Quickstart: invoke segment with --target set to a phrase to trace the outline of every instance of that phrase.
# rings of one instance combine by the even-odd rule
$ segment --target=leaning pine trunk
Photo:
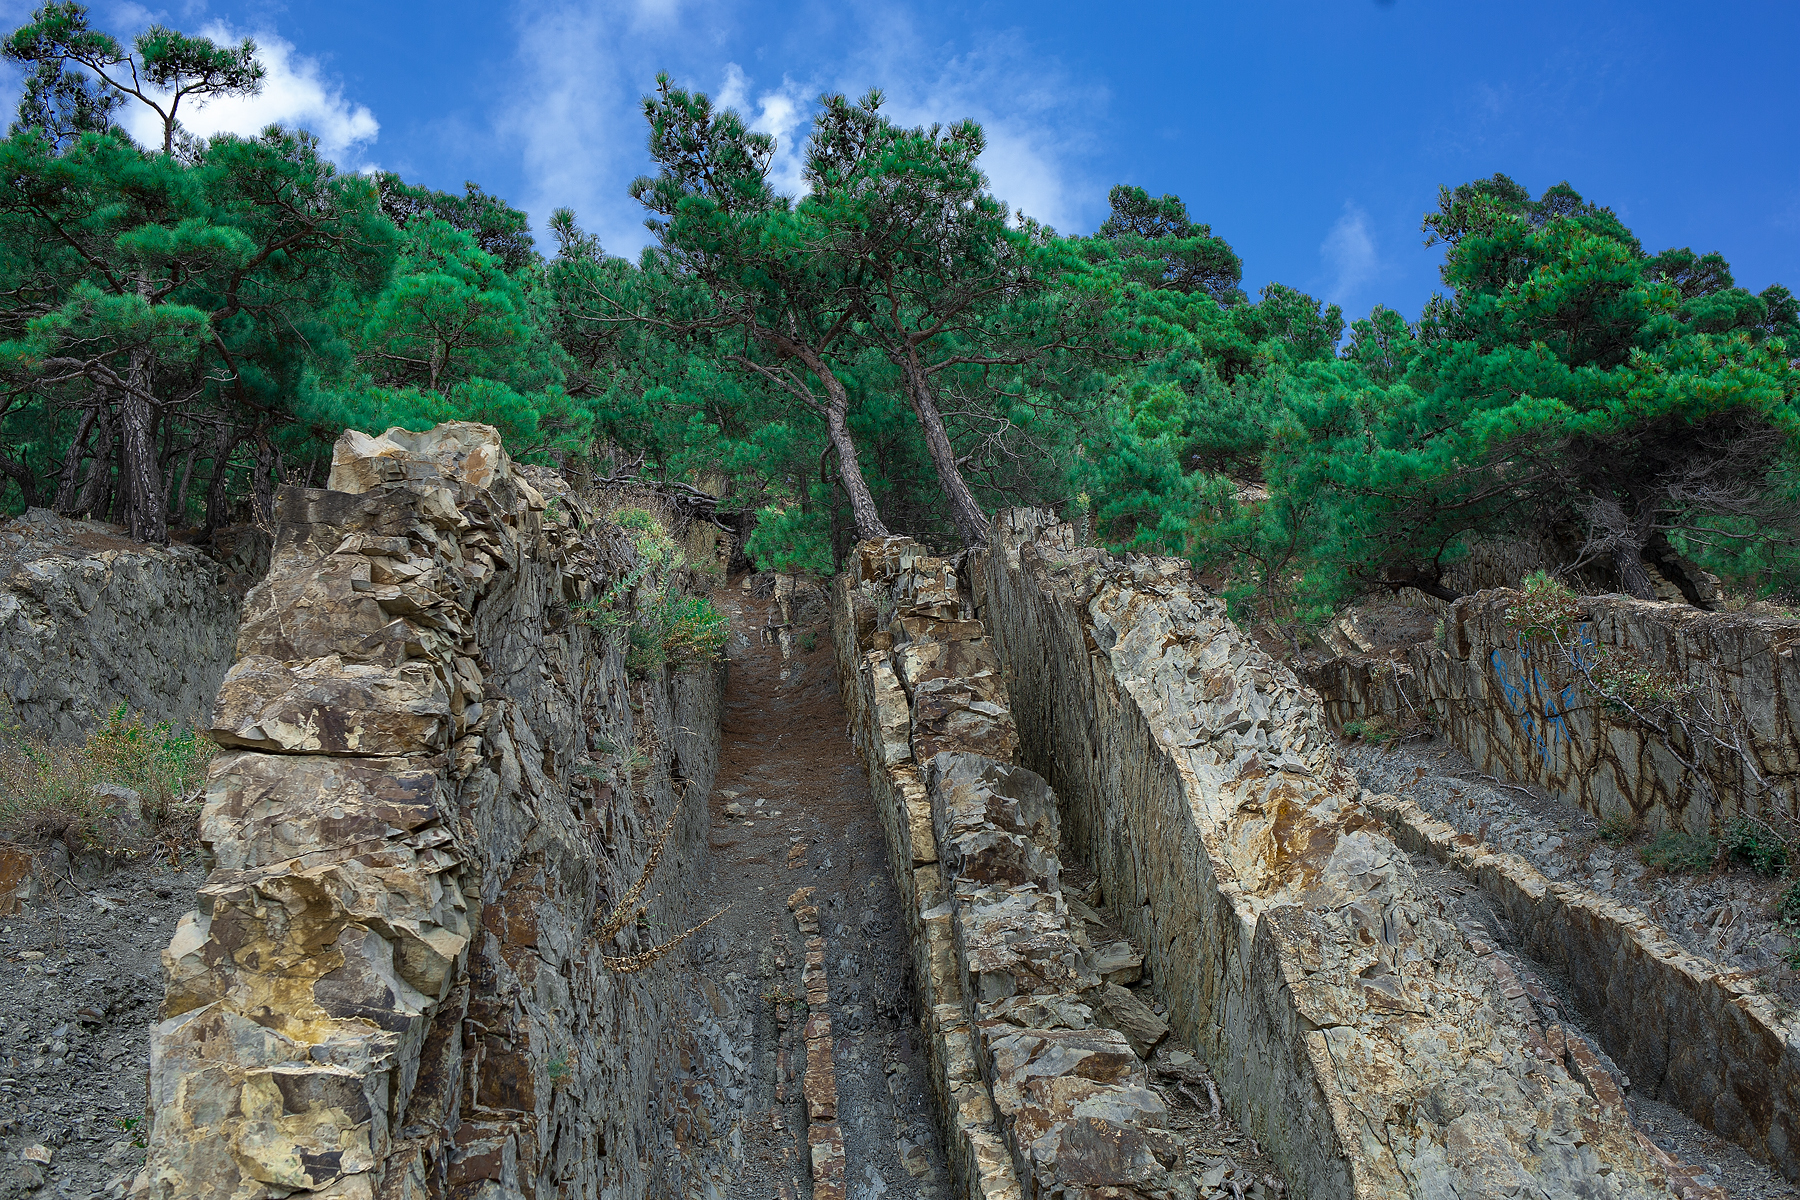
[[[958,465],[940,412],[936,405],[929,379],[915,355],[910,353],[900,364],[906,380],[908,393],[924,433],[927,448],[936,468],[952,519],[965,545],[972,547],[985,545],[989,535],[989,520],[967,485]]]
[[[103,394],[97,398],[97,429],[92,456],[87,473],[70,510],[72,515],[103,519],[108,515],[106,508],[107,497],[112,487],[113,462],[116,457],[115,424],[110,404]]]
[[[154,363],[153,354],[145,347],[130,350],[126,384],[120,399],[121,485],[127,504],[127,518],[131,537],[142,542],[167,543],[168,536],[164,490],[152,433],[154,415],[150,397]],[[149,291],[148,280],[139,279],[138,294],[145,297]]]
[[[834,401],[828,407],[827,418],[828,432],[832,445],[838,456],[840,474],[849,497],[858,540],[889,536],[889,532],[880,517],[857,459],[855,446],[849,434],[844,408]]]
[[[80,463],[86,455],[86,446],[89,435],[95,424],[95,408],[90,407],[84,411],[68,450],[59,477],[58,487],[51,505],[54,511],[63,516],[75,515]]]
[[[804,344],[784,339],[778,343],[785,352],[800,360],[821,382],[828,392],[825,413],[829,439],[838,456],[840,476],[849,497],[859,540],[889,536],[889,531],[881,519],[859,463],[854,443],[847,426],[848,394],[843,384],[820,355]]]
[[[227,493],[230,459],[237,440],[236,430],[228,423],[222,422],[215,430],[212,454],[212,471],[207,493],[204,533],[209,537],[226,522],[228,498]]]

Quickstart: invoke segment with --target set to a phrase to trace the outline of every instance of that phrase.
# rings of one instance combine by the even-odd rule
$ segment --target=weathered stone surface
[[[1628,1073],[1634,1090],[1685,1110],[1702,1123],[1751,1150],[1792,1178],[1800,1177],[1800,1054],[1795,1053],[1795,1020],[1748,978],[1685,952],[1639,911],[1614,903],[1573,884],[1551,881],[1520,857],[1487,848],[1397,796],[1370,796],[1365,801],[1385,817],[1402,844],[1462,871],[1500,901],[1521,942],[1533,956],[1558,968],[1585,1012],[1602,1015],[1595,1032],[1608,1055]]]
[[[852,585],[866,582],[884,585],[891,584],[901,570],[905,560],[915,557],[922,557],[928,552],[920,544],[905,536],[891,536],[886,538],[865,540],[859,543],[853,553]]]
[[[931,796],[932,830],[946,877],[980,887],[1018,887],[1036,885],[1047,892],[1057,891],[1057,802],[1044,781],[1023,768],[960,752],[944,752],[930,761],[927,790]]]
[[[922,684],[914,695],[913,756],[923,762],[944,751],[968,751],[1001,761],[1010,761],[1016,752],[1017,736],[1003,695],[998,697],[988,681],[938,680]]]
[[[1061,894],[1057,803],[1043,779],[1009,762],[1016,740],[999,670],[978,622],[947,615],[965,608],[960,581],[948,563],[911,557],[899,565],[891,594],[869,593],[867,583],[840,581],[834,599],[834,633],[854,731],[867,759],[897,877],[917,916],[911,928],[938,1101],[946,1118],[951,1161],[963,1193],[977,1197],[1172,1200],[1194,1195],[1159,1099],[1143,1086],[1144,1069],[1129,1037],[1096,1020],[1098,978],[1083,964],[1090,951]],[[856,615],[865,605],[895,611],[886,639]],[[1141,1035],[1153,1037],[1154,1015],[1123,1002],[1119,1009]],[[904,720],[911,723],[912,763],[891,752]],[[919,865],[920,817],[935,848],[935,865]],[[922,789],[914,762],[928,765]]]
[[[966,602],[955,564],[948,559],[903,555],[900,562],[901,569],[894,581],[894,601],[908,616],[950,621],[968,618],[974,614],[966,610]]]
[[[491,428],[461,425],[341,440],[332,479],[355,492],[284,488],[277,506],[283,520],[266,585],[252,597],[242,656],[222,687],[214,736],[235,749],[213,760],[201,828],[216,865],[166,952],[164,1018],[152,1033],[150,1152],[133,1195],[477,1200],[530,1196],[685,1194],[679,1155],[605,1153],[605,1147],[662,1145],[647,1105],[671,1060],[678,1002],[666,973],[613,974],[598,958],[644,949],[630,926],[605,947],[594,944],[595,927],[639,870],[685,789],[705,794],[716,766],[719,680],[712,672],[630,682],[619,649],[568,617],[568,606],[632,568],[631,550],[554,476],[512,466]],[[680,811],[646,918],[673,926],[698,867],[707,814],[692,803]],[[652,747],[628,803],[596,785],[593,747]]]
[[[1412,646],[1403,663],[1346,656],[1315,665],[1306,672],[1334,725],[1379,714],[1399,722],[1424,713],[1485,772],[1540,785],[1596,816],[1630,811],[1647,827],[1706,832],[1717,818],[1741,811],[1800,818],[1800,665],[1793,652],[1800,643],[1800,620],[1716,612],[1619,596],[1583,597],[1589,619],[1579,625],[1575,636],[1700,687],[1710,706],[1735,713],[1743,744],[1691,743],[1678,727],[1673,734],[1674,755],[1657,734],[1590,696],[1552,648],[1527,644],[1506,618],[1519,593],[1501,589],[1468,596],[1449,608],[1441,640]],[[1679,759],[1698,762],[1701,771],[1690,771]]]
[[[162,547],[133,543],[111,525],[63,518],[40,508],[0,526],[0,691],[11,705],[12,718],[27,733],[58,742],[79,742],[121,705],[151,721],[201,729],[210,719],[214,694],[232,659],[239,618],[239,600],[221,581],[219,564],[196,548],[178,545]]]
[[[986,636],[984,629],[978,620],[945,620],[932,617],[907,614],[895,616],[888,628],[893,648],[902,648],[914,641],[949,643],[978,640]]]
[[[1137,982],[1142,976],[1143,957],[1132,949],[1129,942],[1113,941],[1096,946],[1089,960],[1089,968],[1104,981],[1110,984],[1123,985]]]
[[[1669,1174],[1626,1121],[1594,1112],[1588,1087],[1571,1066],[1543,1059],[1465,935],[1441,918],[1377,816],[1363,807],[1308,691],[1241,633],[1178,561],[1116,561],[1096,550],[1073,550],[1066,530],[1039,540],[1040,518],[1015,512],[996,521],[994,549],[975,570],[983,619],[1008,671],[1022,739],[1020,755],[1058,790],[1065,840],[1081,847],[1127,932],[1147,948],[1174,1027],[1206,1056],[1226,1101],[1284,1167],[1296,1193],[1319,1196],[1561,1195],[1672,1196]],[[1143,1161],[1094,1129],[1095,1147],[1115,1146],[1115,1163]]]
[[[1123,1034],[1139,1057],[1147,1059],[1158,1044],[1168,1037],[1171,1028],[1127,988],[1109,981],[1091,994],[1096,1022]]]
[[[915,638],[902,645],[897,643],[893,658],[895,668],[909,696],[915,697],[921,685],[946,680],[955,680],[973,683],[977,680],[992,680],[991,696],[1002,696],[1004,687],[998,662],[986,638],[941,641]]]
[[[219,744],[285,753],[390,756],[433,751],[445,747],[451,730],[451,698],[438,672],[422,660],[393,667],[345,662],[335,654],[294,668],[268,656],[252,655],[236,662],[221,683],[215,717],[208,734]]]
[[[1060,839],[1055,797],[1042,777],[1027,769],[974,754],[946,752],[928,761],[928,782],[939,839],[948,839],[984,829],[1020,836],[1050,855],[1056,854]],[[961,868],[952,864],[951,871],[961,874]]]
[[[891,665],[884,656],[872,653],[866,662],[870,676],[870,702],[876,717],[875,736],[879,739],[883,764],[892,766],[912,758],[911,729],[911,716],[905,693]]]

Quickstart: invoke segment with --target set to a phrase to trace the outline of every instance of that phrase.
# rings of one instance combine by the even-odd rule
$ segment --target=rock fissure
[[[1076,1200],[1507,1194],[1711,1197],[1784,1194],[1692,1161],[1696,1138],[1652,1093],[1783,1167],[1795,1108],[1784,1015],[1749,982],[1684,953],[1649,919],[1553,877],[1400,797],[1363,790],[1306,688],[1241,635],[1179,563],[1109,559],[1035,513],[1004,513],[987,552],[946,560],[901,537],[861,544],[826,602],[801,581],[752,576],[723,596],[733,623],[728,684],[704,671],[628,677],[619,648],[568,611],[632,570],[632,551],[551,473],[513,466],[484,427],[447,426],[423,435],[345,436],[329,488],[284,490],[281,533],[210,719],[218,742],[202,824],[212,868],[165,954],[166,995],[152,1044],[150,1153],[135,1194],[496,1200],[554,1195]],[[813,652],[808,609],[830,614],[838,671]]]

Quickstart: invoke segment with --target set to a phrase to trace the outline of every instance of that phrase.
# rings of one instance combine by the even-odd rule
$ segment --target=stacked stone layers
[[[1062,800],[1065,838],[1086,853],[1114,910],[1147,949],[1177,1031],[1203,1051],[1234,1111],[1283,1165],[1296,1192],[1309,1197],[1495,1195],[1623,1197],[1684,1194],[1665,1161],[1601,1095],[1617,1091],[1564,1043],[1562,1056],[1513,1011],[1487,951],[1446,920],[1337,757],[1312,694],[1253,645],[1177,561],[1114,561],[1100,551],[1072,549],[1073,531],[1030,512],[1008,513],[996,523],[996,548],[974,568],[983,617],[1010,677],[1024,762],[1044,772]]]
[[[1709,709],[1731,714],[1729,737],[1691,740],[1673,723],[1671,742],[1587,693],[1553,647],[1528,643],[1507,616],[1519,593],[1500,589],[1464,598],[1448,609],[1441,641],[1411,646],[1404,662],[1356,657],[1332,659],[1306,672],[1334,726],[1380,714],[1402,724],[1426,715],[1485,772],[1537,784],[1596,816],[1630,811],[1647,827],[1704,833],[1717,819],[1739,813],[1800,816],[1800,620],[1721,613],[1618,596],[1584,597],[1589,616],[1574,636],[1698,686]]]
[[[114,528],[92,521],[68,520],[40,508],[0,528],[0,684],[14,721],[28,733],[58,742],[78,742],[121,705],[148,720],[196,729],[209,720],[214,695],[231,661],[238,627],[238,600],[220,581],[218,564],[199,550],[184,546],[159,547],[130,542]]]
[[[1497,851],[1398,797],[1365,795],[1365,803],[1385,817],[1402,845],[1457,869],[1499,901],[1522,946],[1536,959],[1554,966],[1589,1019],[1602,1048],[1627,1072],[1634,1089],[1678,1108],[1772,1164],[1790,1179],[1800,1179],[1800,1048],[1792,1017],[1749,976],[1725,970],[1684,950],[1641,913],[1569,883],[1553,882],[1517,855]]]
[[[656,975],[614,977],[597,958],[634,949],[630,926],[618,944],[596,947],[589,938],[608,901],[632,882],[660,825],[680,801],[679,775],[705,793],[716,762],[718,680],[712,676],[632,688],[618,658],[570,610],[630,563],[627,543],[610,541],[553,474],[514,468],[489,426],[445,425],[425,434],[345,435],[337,445],[329,490],[286,489],[279,499],[280,534],[268,578],[248,597],[237,662],[223,680],[211,734],[227,751],[212,765],[201,829],[217,863],[163,958],[168,979],[162,1021],[152,1030],[150,1152],[133,1194],[148,1197],[516,1197],[648,1194],[656,1177],[644,1107],[674,1006]],[[654,751],[636,803],[600,781],[589,752],[636,744]],[[690,883],[705,807],[687,805],[665,858],[677,898]],[[669,901],[650,901],[655,916],[672,924],[681,915]]]
[[[834,600],[834,635],[856,738],[868,764],[910,926],[927,1033],[953,1169],[963,1195],[981,1198],[1170,1198],[1194,1196],[1195,1185],[1143,1061],[1167,1029],[1130,994],[1101,976],[1109,965],[1117,978],[1136,978],[1137,958],[1097,954],[1060,888],[1059,823],[1055,797],[1041,778],[1011,761],[1018,741],[1000,668],[953,565],[900,538],[860,546],[852,572],[839,579]]]

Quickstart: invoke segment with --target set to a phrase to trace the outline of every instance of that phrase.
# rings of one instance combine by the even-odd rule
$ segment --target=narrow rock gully
[[[951,1200],[948,1174],[932,1113],[925,1055],[918,1045],[904,928],[869,785],[851,744],[835,678],[825,597],[818,591],[773,595],[776,576],[746,576],[719,603],[732,619],[721,761],[710,805],[712,869],[705,891],[688,908],[699,918],[730,907],[696,936],[689,1027],[656,1113],[673,1155],[671,1194],[749,1200]]]

